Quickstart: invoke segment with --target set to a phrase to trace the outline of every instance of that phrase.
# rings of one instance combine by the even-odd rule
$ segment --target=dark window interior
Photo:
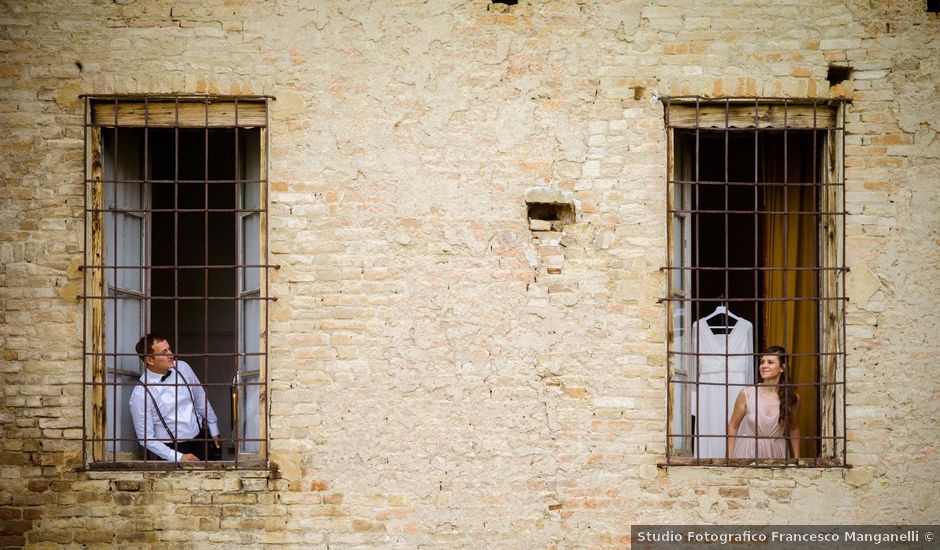
[[[170,337],[177,354],[191,365],[203,382],[216,411],[223,436],[230,441],[231,418],[229,388],[237,369],[238,332],[237,321],[237,275],[235,267],[210,267],[214,266],[233,266],[237,260],[236,215],[231,211],[211,211],[217,209],[232,209],[236,208],[235,159],[235,131],[228,129],[214,129],[207,132],[203,129],[157,130],[150,129],[149,142],[153,209],[179,210],[152,213],[151,259],[153,267],[151,279],[151,331]],[[180,155],[178,165],[174,159],[174,154]],[[178,148],[174,143],[178,131]],[[161,299],[176,296],[182,299]],[[173,174],[176,165],[180,173]],[[207,298],[231,298],[203,300]]]

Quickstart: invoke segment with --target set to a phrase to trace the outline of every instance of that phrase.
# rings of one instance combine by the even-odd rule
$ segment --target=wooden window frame
[[[203,469],[269,469],[268,302],[272,300],[269,290],[269,251],[268,238],[269,108],[270,96],[155,95],[82,95],[85,104],[84,205],[85,236],[83,307],[83,462],[88,469],[147,470]],[[225,266],[234,272],[237,294],[231,298],[238,312],[237,329],[238,351],[230,354],[238,364],[236,373],[242,373],[249,361],[254,363],[250,384],[237,375],[231,386],[234,459],[188,463],[133,459],[118,450],[118,442],[126,440],[115,433],[108,437],[107,391],[113,392],[115,406],[127,406],[117,400],[117,387],[131,384],[116,382],[120,370],[118,361],[124,358],[136,361],[133,350],[108,350],[105,310],[112,296],[129,290],[116,287],[121,260],[109,265],[105,240],[107,220],[117,220],[119,216],[134,216],[141,219],[140,287],[133,295],[141,300],[141,332],[149,332],[150,287],[149,220],[154,210],[145,202],[129,208],[107,202],[106,191],[110,183],[114,196],[118,181],[105,181],[103,132],[113,132],[117,141],[120,130],[135,131],[146,136],[153,130],[172,131],[178,151],[180,130],[204,130],[207,149],[210,132],[225,131],[234,132],[235,164],[239,165],[239,131],[257,133],[257,158],[252,158],[253,175],[239,175],[237,167],[233,189],[236,204],[233,211],[236,221],[235,265]],[[258,404],[257,434],[246,438],[238,415],[241,392],[249,392],[248,385],[256,389]],[[244,319],[249,302],[257,305],[257,350],[248,350]],[[247,250],[242,232],[244,220],[257,216],[257,250]],[[146,201],[151,183],[145,169],[139,180],[141,200]],[[243,193],[246,185],[256,185],[257,204],[249,204]],[[206,228],[212,208],[205,202]],[[246,286],[249,271],[253,271],[251,289]],[[217,268],[204,258],[205,269]],[[240,452],[249,445],[258,452]],[[143,152],[148,155],[145,136]],[[207,287],[203,301],[209,300]],[[179,153],[175,159],[178,172]],[[207,347],[202,355],[210,356]]]
[[[845,101],[817,98],[765,98],[745,97],[707,98],[696,96],[662,97],[667,135],[667,237],[666,294],[667,368],[666,441],[664,466],[847,467],[845,424],[846,391],[845,268],[845,225],[846,221],[844,173],[845,121]],[[697,438],[688,420],[675,413],[683,410],[686,394],[677,388],[698,386],[698,381],[682,381],[684,363],[690,355],[697,361],[697,351],[687,349],[691,334],[691,275],[701,266],[693,266],[688,247],[691,228],[687,216],[698,214],[690,206],[689,196],[692,186],[706,184],[699,181],[697,167],[691,183],[684,183],[676,163],[677,132],[694,132],[697,159],[699,134],[705,132],[723,132],[725,136],[742,131],[756,134],[763,131],[783,133],[785,143],[788,131],[826,132],[824,156],[827,162],[823,181],[818,183],[819,211],[828,214],[818,214],[818,246],[815,270],[818,276],[818,362],[817,383],[819,433],[813,437],[819,447],[817,456],[797,459],[752,459],[702,458],[688,452],[691,440]],[[717,183],[729,187],[726,167],[724,183]],[[725,137],[726,164],[729,144]],[[755,300],[767,298],[755,295]],[[755,173],[757,160],[755,144]]]

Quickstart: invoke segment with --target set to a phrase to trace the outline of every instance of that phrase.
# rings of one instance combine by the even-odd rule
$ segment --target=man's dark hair
[[[165,341],[168,339],[158,334],[148,333],[140,339],[136,345],[136,351],[141,361],[144,362],[146,355],[152,354],[152,347],[154,342]]]

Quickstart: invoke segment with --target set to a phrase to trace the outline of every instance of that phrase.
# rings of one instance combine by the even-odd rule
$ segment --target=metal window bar
[[[701,113],[699,102],[695,103],[695,126],[694,163],[693,179],[697,181],[700,177],[700,157],[699,153],[700,143],[700,134],[699,130]],[[697,397],[699,385],[700,370],[695,368],[695,384],[696,397],[695,404],[696,420],[701,418],[701,402]],[[696,459],[700,458],[700,446],[701,440],[696,436],[692,436],[691,440],[692,448]],[[692,224],[692,232],[696,233],[700,224],[701,215],[697,212],[687,212],[691,214]],[[695,280],[693,288],[693,295],[699,295],[701,284],[701,273],[693,272]],[[696,238],[692,257],[695,265],[699,265],[700,251],[700,243]],[[689,336],[695,338],[695,352],[699,353],[701,344],[697,328],[695,334]],[[694,302],[694,318],[699,320],[702,316],[699,302]],[[700,191],[699,187],[694,187],[694,200],[693,204],[699,204],[700,198]],[[693,419],[690,425],[694,426],[693,433],[698,433],[700,428]]]
[[[176,469],[181,464],[153,459],[127,460],[118,452],[120,442],[137,442],[137,438],[120,437],[117,418],[126,413],[127,403],[120,403],[121,389],[137,387],[138,381],[126,382],[118,379],[120,357],[137,357],[136,352],[120,350],[118,304],[129,295],[121,290],[109,291],[108,272],[117,284],[122,270],[137,270],[141,281],[140,312],[143,332],[150,332],[151,303],[170,301],[173,309],[172,346],[180,342],[180,304],[193,300],[202,301],[202,353],[174,353],[175,360],[201,360],[203,365],[199,383],[188,381],[175,384],[174,391],[178,399],[181,386],[228,389],[233,394],[255,387],[258,398],[258,435],[250,439],[233,427],[234,459],[208,462],[209,435],[201,441],[205,458],[198,467],[214,469],[267,467],[267,389],[268,321],[266,303],[271,299],[266,270],[279,267],[268,262],[269,244],[266,228],[269,162],[268,104],[272,96],[189,96],[83,95],[85,137],[83,167],[85,190],[84,200],[83,309],[83,436],[83,462],[93,469]],[[229,301],[237,308],[250,301],[260,303],[256,352],[237,349],[229,353],[209,350],[210,302]],[[149,232],[145,232],[154,213],[171,213],[174,238],[178,240],[181,214],[203,214],[202,263],[182,263],[178,243],[172,243],[173,265],[151,265]],[[246,262],[237,253],[235,262],[210,263],[209,258],[210,231],[215,227],[209,215],[219,212],[237,217],[246,213],[259,216],[260,261]],[[262,291],[246,297],[239,285],[232,297],[210,291],[210,270],[229,270],[239,273],[246,269],[256,269],[264,283]],[[119,237],[115,221],[120,214],[145,216],[148,223],[142,223],[139,266],[120,262],[118,253]],[[180,133],[182,129],[203,131],[203,179],[180,179]],[[209,137],[228,131],[233,132],[234,179],[214,179],[210,178]],[[151,178],[151,129],[172,130],[173,179]],[[153,184],[172,184],[173,208],[155,208],[148,200],[134,208],[123,207],[118,195],[119,185],[138,185],[142,201]],[[122,153],[121,133],[141,131],[143,172],[140,178],[120,177],[117,166]],[[255,381],[238,378],[233,383],[208,381],[210,360],[232,359],[236,371],[249,358],[256,358],[260,367]],[[242,132],[250,129],[259,133],[258,178],[246,178],[242,173]],[[237,208],[217,208],[210,205],[209,185],[232,184]],[[181,293],[180,272],[187,269],[202,269],[202,295]],[[203,208],[181,208],[180,187],[187,184],[203,185]],[[172,295],[154,296],[149,285],[150,273],[172,270]],[[166,124],[166,112],[161,124],[151,124],[151,101],[172,105],[172,124]],[[210,107],[222,103],[234,107],[234,121],[229,124],[210,119]],[[241,207],[241,187],[256,183],[259,195],[255,209]],[[181,123],[181,111],[200,103],[205,114],[201,124]],[[258,445],[257,460],[245,460],[240,451],[245,443]],[[239,121],[240,105],[254,106],[254,118],[243,124]],[[103,332],[108,304],[115,324],[107,334]],[[104,151],[103,134],[111,131],[113,152]],[[113,240],[105,241],[103,232],[108,219],[114,228]],[[106,152],[113,162],[107,180],[103,177]],[[108,412],[105,395],[109,389],[114,410]],[[201,418],[207,418],[209,401],[207,392]],[[143,109],[142,123],[132,110]],[[152,421],[147,416],[148,406],[144,406],[144,423]],[[239,324],[237,340],[245,337]],[[217,402],[214,408],[228,406],[227,402]],[[98,108],[109,117],[95,116]],[[112,259],[108,262],[106,251],[110,246]],[[111,432],[108,436],[105,421],[110,421]],[[263,112],[263,119],[256,116],[259,109]],[[114,343],[106,350],[108,338]],[[243,419],[234,411],[233,417]]]
[[[117,129],[115,126],[114,133],[114,155],[112,158],[112,164],[111,173],[116,175],[118,168],[118,160],[121,148]],[[118,317],[118,299],[111,302],[112,308],[112,314],[114,321],[114,329],[112,335],[115,349],[118,341],[117,337]],[[117,228],[116,217],[112,215],[111,220],[114,239],[112,245],[113,254],[117,254],[118,233]],[[114,205],[118,205],[117,196],[117,185],[112,183],[110,187],[112,196],[110,203],[106,195],[105,199],[105,206]],[[109,415],[113,421],[112,434],[116,434],[117,416],[113,412]],[[112,381],[116,376],[116,372],[117,358],[113,358],[111,363],[114,374],[112,374]],[[117,444],[113,442],[112,447],[112,460],[116,460],[117,450]],[[113,396],[113,403],[117,403],[117,387],[113,386],[112,394]],[[117,283],[117,275],[116,270],[112,270],[112,275]],[[105,276],[105,289],[108,289],[107,276]],[[105,192],[107,195],[107,178],[105,178]],[[109,217],[105,213],[105,223]],[[108,378],[106,373],[105,380],[107,383]],[[105,369],[108,364],[105,360]],[[105,296],[109,294],[106,290]],[[105,337],[107,340],[108,336],[106,333]],[[104,257],[107,258],[106,252]]]
[[[668,274],[665,302],[671,311],[666,317],[667,343],[667,411],[666,458],[664,465],[695,465],[771,467],[785,465],[811,467],[847,466],[845,424],[846,388],[845,251],[846,208],[844,186],[845,100],[735,97],[717,100],[691,96],[663,97],[668,156],[667,195],[667,265],[661,269]],[[688,391],[708,387],[722,388],[727,398],[750,386],[755,389],[761,378],[756,371],[754,384],[732,383],[729,378],[729,361],[736,357],[752,357],[756,367],[768,328],[763,319],[769,304],[797,304],[811,301],[817,322],[814,351],[797,353],[788,347],[791,368],[799,358],[810,359],[812,382],[789,382],[792,390],[809,389],[817,396],[811,412],[804,402],[800,415],[814,414],[815,433],[801,433],[798,440],[815,443],[815,456],[791,458],[790,433],[770,437],[757,430],[749,437],[757,454],[758,440],[785,439],[785,456],[771,459],[754,457],[743,459],[701,457],[699,442],[706,437],[728,441],[729,434],[701,433],[699,422],[689,431],[674,431],[679,399],[688,399]],[[729,307],[734,304],[749,305],[755,329],[753,354],[729,352],[730,330],[723,335],[724,353],[705,353],[697,336],[689,349],[691,333],[678,342],[675,311],[692,311],[695,319],[701,319],[708,303]],[[811,243],[815,265],[791,265],[788,253],[783,254],[782,265],[763,265],[762,225],[772,216],[781,216],[783,250],[788,251],[789,225],[804,217],[814,218],[816,236]],[[734,216],[749,216],[754,226],[752,266],[731,265],[730,219]],[[732,143],[731,135],[747,136],[753,135],[753,176],[751,181],[739,181],[730,175]],[[693,380],[677,379],[676,362],[721,357],[725,364],[724,382],[701,381],[698,368]],[[815,272],[815,295],[800,295],[783,276],[781,297],[772,297],[761,287],[762,277],[770,273],[795,274]],[[703,216],[720,216],[724,232],[720,266],[701,248]],[[708,177],[702,163],[704,139],[717,139],[723,144],[723,175]],[[682,243],[692,251],[677,257],[675,215],[691,216],[694,243]],[[753,295],[732,295],[732,274],[752,272]],[[782,162],[782,181],[767,178],[762,172],[764,155],[776,155]],[[806,151],[810,147],[811,174],[806,178],[804,169],[795,179],[790,172],[790,162]],[[799,202],[812,201],[816,207],[811,211],[791,203],[788,188],[805,187],[811,195]],[[775,187],[782,188],[782,207],[774,209],[762,205],[761,192]],[[748,186],[752,191],[752,208],[732,207],[730,196]],[[722,278],[723,295],[707,294],[702,275],[712,273]],[[723,208],[703,207],[702,189],[720,189]],[[691,295],[678,294],[672,273],[693,275]],[[692,155],[692,177],[682,176],[677,155]],[[784,342],[795,341],[792,323],[783,323]],[[680,193],[692,193],[693,201],[689,208],[677,202]],[[824,243],[826,228],[836,233],[835,242]],[[696,399],[694,410],[697,420],[701,415],[702,399]],[[691,441],[693,450],[675,448],[685,440]],[[790,152],[791,139],[796,139],[799,151]],[[818,164],[822,154],[828,153],[829,163]],[[751,121],[741,117],[749,105]],[[725,426],[732,411],[725,407]],[[775,145],[765,137],[779,136]],[[760,392],[754,391],[756,411]],[[831,409],[831,419],[822,416]]]
[[[241,172],[240,157],[241,143],[239,139],[238,114],[238,99],[235,98],[235,123],[234,136],[235,150],[233,170],[236,182],[235,187],[235,207],[241,206],[241,182],[239,182]],[[241,440],[237,422],[237,406],[238,402],[237,397],[232,403],[232,417],[230,423],[232,430],[232,438],[236,441]],[[236,315],[236,330],[238,335],[238,341],[241,342],[243,332],[241,315]],[[239,231],[239,214],[235,213],[235,234],[240,236],[238,240],[243,239]],[[236,266],[236,292],[241,291],[239,270]],[[209,179],[207,174],[205,186],[205,200],[208,207]],[[238,253],[241,243],[236,241],[236,263],[244,262]],[[208,289],[209,281],[209,268],[204,268],[205,288]],[[203,351],[208,353],[208,326],[206,326],[206,342]],[[205,259],[207,263],[209,258],[208,239],[206,239]],[[203,317],[208,325],[208,300],[205,304],[206,311]],[[237,466],[239,456],[238,449],[236,444],[235,460]],[[208,213],[206,213],[206,235],[208,235]],[[206,168],[208,171],[208,146],[206,152]],[[235,365],[236,378],[238,370],[238,361],[236,358]],[[209,114],[207,104],[206,111],[207,127]],[[209,360],[207,357],[204,361],[207,369]],[[208,457],[208,448],[209,442],[206,441],[206,451]],[[238,351],[242,351],[240,345]],[[237,384],[237,378],[233,381]]]
[[[722,215],[724,227],[723,239],[724,249],[724,269],[722,273],[724,286],[722,297],[722,305],[730,311],[730,305],[727,299],[730,295],[729,260],[729,213],[730,209],[728,188],[726,184],[722,188],[723,202],[725,211]],[[724,334],[724,347],[726,351],[724,358],[724,402],[727,403],[731,392],[728,386],[730,382],[730,358],[727,353],[730,346],[730,339],[731,331],[725,329]],[[729,183],[729,156],[730,152],[729,133],[723,133],[724,151],[723,171],[725,184]],[[724,114],[725,127],[729,126],[729,111],[726,100],[726,106]],[[730,412],[725,406],[724,417],[724,425],[728,425]],[[727,446],[727,440],[724,445]]]

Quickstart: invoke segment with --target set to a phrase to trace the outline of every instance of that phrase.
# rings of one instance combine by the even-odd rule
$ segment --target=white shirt
[[[161,381],[162,375],[152,372],[146,368],[140,378],[141,383],[135,386],[129,401],[130,411],[139,442],[149,451],[168,461],[182,461],[183,454],[166,445],[175,438],[166,429],[160,418],[160,413],[167,425],[179,441],[191,439],[197,436],[200,431],[201,419],[205,415],[209,428],[210,435],[214,437],[220,433],[216,415],[197,376],[185,361],[177,360],[165,381]],[[154,407],[154,400],[159,407],[159,415]]]

